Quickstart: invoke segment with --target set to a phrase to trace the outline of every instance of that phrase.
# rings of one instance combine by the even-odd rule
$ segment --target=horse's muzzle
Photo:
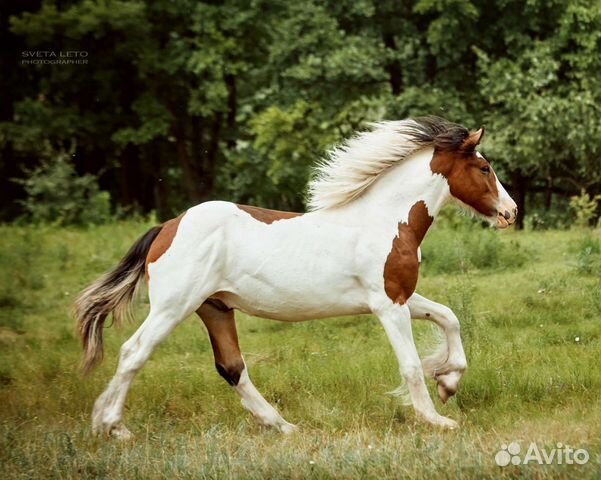
[[[517,215],[518,210],[515,204],[509,207],[509,209],[505,208],[499,210],[497,216],[496,228],[502,229],[506,228],[512,225],[516,221]]]

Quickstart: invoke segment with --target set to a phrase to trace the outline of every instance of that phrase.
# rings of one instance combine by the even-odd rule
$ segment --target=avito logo
[[[515,465],[526,465],[530,463],[536,463],[541,465],[560,464],[574,464],[583,465],[587,463],[590,457],[588,451],[584,449],[574,449],[567,445],[561,443],[557,443],[554,449],[541,448],[534,442],[530,443],[523,457],[520,455],[522,450],[520,444],[514,441],[508,444],[502,444],[500,449],[495,456],[495,461],[497,465],[504,467],[510,464]]]

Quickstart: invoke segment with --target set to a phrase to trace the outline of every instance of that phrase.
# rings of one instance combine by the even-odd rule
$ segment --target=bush
[[[528,214],[525,219],[525,225],[528,230],[542,230],[559,229],[564,230],[569,228],[573,224],[574,220],[573,214],[569,211],[557,209],[550,210],[542,210],[534,211]]]
[[[594,237],[593,233],[588,233],[581,238],[578,242],[575,249],[576,259],[576,270],[580,273],[601,275],[601,243],[600,239]]]
[[[583,188],[579,196],[572,196],[570,200],[570,207],[576,214],[574,225],[578,227],[586,227],[590,226],[591,222],[595,215],[599,201],[601,201],[601,195],[596,195],[592,198]]]
[[[14,180],[23,186],[27,196],[21,203],[25,211],[25,218],[34,223],[47,223],[61,226],[99,224],[105,223],[111,219],[110,208],[110,196],[108,192],[99,190],[96,176],[88,174],[82,176],[78,175],[71,161],[70,154],[64,151],[50,154],[35,169],[27,171],[27,178]]]

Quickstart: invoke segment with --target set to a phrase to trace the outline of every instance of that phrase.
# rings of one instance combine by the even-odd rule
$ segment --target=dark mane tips
[[[435,149],[447,151],[459,150],[469,136],[469,130],[461,125],[453,123],[440,117],[434,116],[426,116],[424,117],[418,117],[413,119],[417,124],[415,135],[418,142],[425,144],[431,144]]]

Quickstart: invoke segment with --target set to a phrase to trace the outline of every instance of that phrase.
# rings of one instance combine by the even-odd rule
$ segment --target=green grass
[[[460,421],[459,431],[442,432],[419,423],[411,409],[385,393],[399,385],[398,366],[381,327],[373,317],[351,317],[295,324],[286,324],[238,315],[239,338],[256,387],[301,431],[287,438],[256,425],[235,394],[214,371],[212,353],[205,329],[196,317],[186,320],[154,355],[135,382],[126,407],[126,423],[137,439],[126,445],[90,435],[91,405],[114,371],[118,349],[137,326],[106,330],[106,360],[92,376],[84,379],[77,370],[81,351],[69,311],[76,292],[116,262],[148,224],[131,222],[93,228],[85,231],[42,227],[0,227],[0,478],[453,478],[598,478],[601,474],[601,370],[601,290],[598,234],[573,231],[523,232],[497,232],[471,227],[433,229],[424,246],[424,266],[418,292],[451,306],[461,319],[469,367],[458,395],[445,406],[436,399],[438,411]],[[559,442],[588,450],[592,458],[587,465],[527,465],[499,468],[493,460],[502,443],[513,441],[552,448]],[[421,347],[427,347],[432,327],[420,321],[415,332]],[[136,313],[141,322],[148,305],[142,300]]]

